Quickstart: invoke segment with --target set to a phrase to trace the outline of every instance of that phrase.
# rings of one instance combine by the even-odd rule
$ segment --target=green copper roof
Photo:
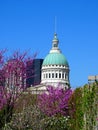
[[[43,62],[43,65],[64,65],[68,66],[68,63],[65,57],[62,53],[49,53],[46,57]]]

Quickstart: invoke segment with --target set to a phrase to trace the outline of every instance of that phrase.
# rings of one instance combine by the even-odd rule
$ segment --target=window
[[[59,73],[59,78],[61,78],[61,73]]]
[[[58,76],[56,72],[56,74],[56,79]]]
[[[48,77],[47,73],[46,75],[46,79]]]
[[[64,80],[64,73],[62,73],[62,77]]]
[[[56,45],[55,43],[53,47],[57,47],[57,43]]]
[[[52,78],[54,78],[54,73],[52,73]]]
[[[49,79],[50,77],[50,72],[49,74]]]

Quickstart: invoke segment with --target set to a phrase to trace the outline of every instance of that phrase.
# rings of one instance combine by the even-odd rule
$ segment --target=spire
[[[57,37],[56,28],[57,25],[56,24],[57,20],[56,22],[56,15],[55,18],[55,30],[54,37],[52,41],[52,49],[58,49],[58,45],[59,41]]]
[[[56,15],[55,17],[55,33],[57,28],[57,24]]]

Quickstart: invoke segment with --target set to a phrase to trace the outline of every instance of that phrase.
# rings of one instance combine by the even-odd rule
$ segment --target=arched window
[[[62,79],[64,79],[64,73],[62,73]]]
[[[49,72],[49,74],[49,79],[51,76]]]
[[[52,78],[54,78],[54,73],[52,73]]]
[[[48,75],[46,72],[46,77],[47,79]]]
[[[59,73],[59,78],[61,78],[61,73]]]
[[[56,77],[57,79],[58,75],[56,72]]]

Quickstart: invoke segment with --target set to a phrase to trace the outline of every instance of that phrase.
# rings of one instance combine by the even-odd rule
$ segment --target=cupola
[[[49,53],[45,58],[42,65],[42,70],[41,83],[48,85],[51,85],[56,87],[56,85],[57,87],[59,83],[60,85],[61,86],[65,88],[68,88],[69,80],[69,66],[68,62],[65,57],[62,53],[58,46],[59,42],[58,37],[57,39],[57,35],[55,32],[54,37],[52,41],[52,48]]]

